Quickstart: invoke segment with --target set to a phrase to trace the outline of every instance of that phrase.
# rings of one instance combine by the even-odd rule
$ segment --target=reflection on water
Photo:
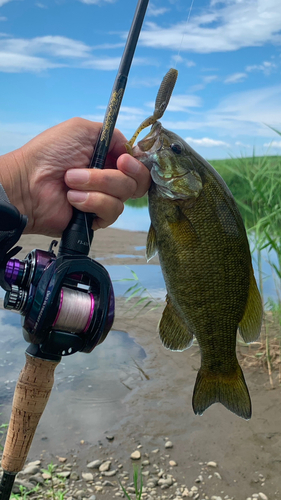
[[[46,451],[54,450],[58,453],[66,452],[70,447],[78,444],[82,439],[91,442],[95,441],[107,430],[111,429],[125,413],[123,400],[141,378],[141,374],[134,362],[141,363],[145,356],[144,350],[124,332],[112,330],[108,335],[107,339],[90,354],[79,353],[63,359],[56,369],[54,387],[49,401],[39,425],[32,447],[32,456],[38,456],[43,447]],[[0,356],[0,386],[1,422],[7,422],[10,416],[12,396],[19,373],[25,362],[24,352],[28,344],[24,340],[21,332],[20,315],[8,311],[0,310],[1,337],[0,342],[1,349]]]

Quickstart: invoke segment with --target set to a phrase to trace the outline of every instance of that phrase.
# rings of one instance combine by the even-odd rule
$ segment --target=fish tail
[[[214,403],[219,402],[235,414],[247,420],[251,418],[251,402],[248,390],[243,373],[237,361],[236,364],[236,368],[229,373],[223,373],[216,374],[202,366],[198,373],[194,389],[192,402],[194,413],[197,414],[202,415],[205,410]]]

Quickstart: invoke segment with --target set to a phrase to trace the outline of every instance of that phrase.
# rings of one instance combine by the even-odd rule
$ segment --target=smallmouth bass
[[[179,136],[163,128],[160,122],[156,122],[147,136],[132,149],[131,153],[151,171],[152,182],[149,192],[149,210],[151,222],[147,240],[147,256],[148,260],[158,252],[161,266],[167,289],[166,305],[159,326],[159,333],[164,346],[172,350],[181,351],[190,347],[195,335],[201,351],[201,367],[197,375],[192,401],[194,412],[201,415],[213,403],[219,402],[239,416],[249,420],[251,416],[251,401],[245,380],[236,356],[236,339],[238,327],[244,341],[248,343],[256,340],[260,332],[263,314],[262,303],[253,271],[248,240],[242,219],[231,192],[217,172]]]

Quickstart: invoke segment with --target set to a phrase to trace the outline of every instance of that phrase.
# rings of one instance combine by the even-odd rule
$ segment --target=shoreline
[[[139,464],[147,460],[151,463],[143,466],[143,471],[149,473],[144,479],[145,487],[150,479],[161,472],[164,479],[171,474],[175,481],[165,490],[158,485],[145,492],[144,499],[181,498],[187,497],[192,491],[192,498],[202,500],[215,498],[245,500],[259,493],[266,495],[252,498],[278,500],[281,496],[280,464],[281,429],[280,425],[281,403],[280,386],[271,391],[267,374],[262,368],[243,368],[251,396],[253,407],[253,418],[248,422],[234,415],[219,404],[213,405],[200,417],[194,415],[191,406],[193,388],[200,363],[200,355],[196,345],[181,353],[169,351],[162,346],[156,329],[162,311],[161,307],[136,317],[134,310],[125,314],[126,306],[124,298],[116,298],[116,317],[113,329],[127,332],[147,353],[141,367],[143,374],[142,378],[123,400],[124,416],[96,442],[88,442],[86,430],[84,440],[77,446],[69,442],[69,453],[64,457],[78,476],[71,491],[81,487],[85,494],[76,496],[69,493],[67,499],[96,497],[108,500],[119,496],[120,491],[117,476],[127,485],[132,482],[133,463]],[[144,256],[145,250],[135,248],[145,246],[146,234],[108,228],[96,232],[93,246],[96,259],[102,258],[101,264],[146,264]],[[21,252],[21,259],[31,248],[47,249],[52,238],[24,235],[20,243],[25,248]],[[28,461],[42,459],[45,467],[52,460],[61,467],[59,443],[57,449],[49,456],[45,453],[40,457],[34,455],[31,446]],[[89,470],[87,464],[95,460],[111,461],[109,472],[116,469],[116,473],[108,476],[98,470]],[[130,459],[132,452],[141,451],[141,459],[135,460]],[[82,475],[88,472],[93,474],[93,479],[87,480]],[[174,446],[168,450],[164,447],[168,439]],[[127,259],[125,255],[135,255],[137,259]],[[105,480],[111,482],[113,486],[104,485]],[[107,440],[108,436],[114,436],[114,440]],[[124,470],[130,474],[121,476]],[[117,253],[125,258],[116,258]],[[171,460],[178,465],[170,465]],[[157,260],[153,259],[151,263],[156,264]],[[189,493],[184,495],[185,487]],[[210,466],[210,461],[217,464]],[[159,452],[153,453],[156,448]]]

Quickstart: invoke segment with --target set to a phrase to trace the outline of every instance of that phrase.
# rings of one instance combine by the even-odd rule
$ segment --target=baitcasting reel
[[[9,250],[19,238],[26,224],[26,220],[13,205],[0,199],[0,238],[1,246],[4,250],[0,256],[0,286],[6,290],[4,301],[4,308],[21,312],[22,318],[23,335],[26,341],[40,347],[40,351],[44,354],[56,356],[65,356],[79,351],[90,352],[105,339],[112,326],[114,317],[114,297],[112,284],[109,275],[104,267],[86,255],[81,254],[71,255],[62,253],[62,244],[57,258],[52,248],[58,243],[53,241],[48,251],[35,249],[27,255],[25,259],[10,258],[20,250],[20,246]],[[10,219],[10,231],[7,231],[8,223]]]

